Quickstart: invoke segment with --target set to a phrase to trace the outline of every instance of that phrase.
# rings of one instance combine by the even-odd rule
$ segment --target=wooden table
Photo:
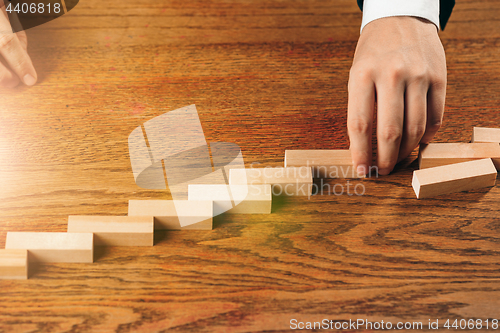
[[[142,190],[135,184],[129,160],[127,138],[134,128],[159,114],[196,103],[207,140],[233,142],[241,147],[247,164],[282,165],[285,149],[347,148],[346,117],[348,74],[362,18],[354,0],[251,1],[247,0],[209,1],[83,1],[64,17],[28,31],[30,49],[40,80],[36,87],[1,90],[0,117],[0,248],[4,248],[6,231],[66,231],[67,215],[126,215],[128,199],[170,198],[169,191]],[[275,198],[272,215],[217,216],[214,231],[158,231],[154,248],[114,247],[98,248],[94,264],[46,264],[32,267],[28,281],[0,281],[0,332],[155,332],[159,331],[214,332],[287,331],[293,318],[300,322],[362,320],[392,322],[422,322],[426,332],[429,318],[442,326],[447,319],[500,319],[500,186],[417,201],[411,187],[411,175],[416,166],[414,156],[389,176],[349,182],[365,186],[364,196],[327,193],[309,198]],[[435,139],[439,142],[468,142],[474,126],[500,127],[500,65],[500,0],[463,0],[457,4],[446,31],[441,34],[448,58],[448,88],[445,124]],[[329,184],[347,186],[347,181],[332,180]]]

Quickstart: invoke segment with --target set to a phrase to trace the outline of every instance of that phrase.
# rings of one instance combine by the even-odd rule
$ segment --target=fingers
[[[27,37],[25,31],[20,31],[16,33],[17,36],[23,49],[26,51],[27,51]]]
[[[10,68],[10,72],[15,74],[23,83],[30,86],[35,84],[37,79],[37,75],[30,58],[25,48],[18,38],[16,34],[12,33],[12,29],[8,19],[5,15],[0,15],[0,53]],[[5,71],[0,71],[0,85],[10,87],[13,81],[9,77]]]
[[[428,91],[427,96],[427,120],[425,132],[421,140],[421,143],[429,143],[435,135],[441,126],[444,113],[444,109],[446,92],[446,81],[443,83],[435,84],[431,85]]]
[[[405,116],[403,130],[403,136],[401,142],[399,153],[398,162],[410,155],[413,150],[417,147],[421,140],[426,129],[427,113],[427,94],[428,86],[427,82],[419,81],[421,82],[414,82],[407,87],[405,93]]]
[[[372,135],[373,119],[375,96],[375,87],[373,82],[367,72],[360,72],[352,68],[348,85],[348,116],[347,123],[350,142],[350,148],[354,166],[358,174],[363,176],[368,173],[368,169],[371,164],[372,156],[372,148],[371,139]]]
[[[386,175],[390,173],[397,162],[400,149],[400,145],[402,137],[404,120],[404,89],[405,91],[404,81],[398,79],[396,74],[396,77],[383,80],[381,84],[377,86],[377,98],[378,102],[377,107],[377,140],[378,144],[377,159],[378,173],[382,175]]]
[[[377,159],[378,173],[382,175],[388,175],[397,163],[410,155],[420,142],[425,143],[429,142],[441,126],[444,109],[445,93],[446,84],[437,84],[429,86],[429,80],[424,78],[414,79],[408,85],[408,80],[399,80],[395,77],[382,77],[375,85],[368,76],[359,75],[355,76],[351,74],[349,82],[348,129],[354,166],[366,174],[371,161],[372,150],[371,141],[374,99],[376,90],[378,102],[377,136],[378,146]]]

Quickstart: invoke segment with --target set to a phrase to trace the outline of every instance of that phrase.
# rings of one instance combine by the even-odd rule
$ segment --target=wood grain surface
[[[354,0],[253,1],[249,0],[182,1],[122,0],[104,1],[82,0],[76,8],[61,18],[28,31],[29,50],[39,74],[39,83],[33,87],[0,90],[0,248],[4,248],[7,231],[66,231],[68,215],[126,215],[128,199],[169,199],[169,191],[144,190],[135,185],[129,159],[127,141],[129,133],[142,123],[169,110],[196,103],[207,140],[237,143],[242,149],[247,164],[282,166],[285,149],[345,149],[349,146],[346,131],[347,80],[362,17]],[[340,322],[360,319],[395,323],[422,321],[426,332],[428,320],[465,319],[500,319],[500,186],[417,201],[410,184],[415,165],[415,153],[387,177],[353,180],[327,180],[318,196],[275,198],[271,215],[225,215],[214,218],[214,230],[157,232],[154,247],[98,247],[93,264],[46,264],[30,267],[28,281],[0,281],[0,332],[289,332],[291,318],[303,322],[327,319]],[[500,0],[460,0],[441,38],[448,57],[448,86],[445,122],[434,142],[469,142],[473,126],[500,127]],[[352,194],[340,194],[341,186]]]

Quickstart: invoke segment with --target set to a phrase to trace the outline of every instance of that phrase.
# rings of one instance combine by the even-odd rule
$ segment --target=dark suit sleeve
[[[440,22],[441,28],[443,31],[445,27],[452,12],[453,8],[455,4],[455,0],[440,0]]]
[[[357,0],[357,3],[359,7],[361,10],[362,12],[363,8],[363,4],[364,0]]]
[[[455,4],[455,0],[440,0],[440,26],[443,31],[445,27],[452,12],[453,8]],[[360,9],[363,10],[363,1],[365,0],[357,0],[357,3]]]

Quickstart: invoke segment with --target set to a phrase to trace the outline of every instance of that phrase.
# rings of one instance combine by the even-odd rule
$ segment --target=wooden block
[[[28,251],[21,249],[0,249],[0,279],[28,279]]]
[[[190,184],[188,191],[188,200],[210,200],[214,202],[214,217],[225,212],[231,214],[270,214],[271,210],[272,202],[271,185],[267,184],[261,185],[227,185],[223,184],[201,185]]]
[[[473,130],[472,138],[472,142],[477,143],[500,143],[500,128],[490,128],[478,127],[474,127]]]
[[[311,167],[267,167],[265,168],[237,169],[230,169],[229,182],[230,185],[243,185],[247,184],[251,185],[268,184],[272,186],[272,194],[277,195],[302,196],[310,196],[312,193],[312,172]]]
[[[151,216],[69,216],[68,221],[68,233],[94,233],[94,245],[101,246],[105,245],[110,246],[154,246],[154,218]]]
[[[94,245],[92,233],[75,233],[53,232],[8,232],[7,235],[5,249],[25,249],[29,251],[29,261],[68,263],[93,263],[93,247]]]
[[[156,230],[212,230],[213,214],[213,201],[175,200],[175,204],[173,200],[129,200],[128,216],[154,216]],[[182,221],[186,222],[190,225],[181,226]]]
[[[472,161],[459,163],[419,170],[414,171],[412,185],[418,199],[431,197],[451,193],[470,190],[480,188],[494,186],[496,181],[497,171],[491,159],[483,159]]]
[[[497,169],[500,170],[500,145],[495,143],[432,143],[420,146],[419,157],[419,164],[421,169],[469,161],[487,158],[491,158]]]
[[[357,172],[353,166],[351,154],[350,150],[285,150],[285,167],[312,167],[313,178],[363,178],[366,176],[358,176]]]

